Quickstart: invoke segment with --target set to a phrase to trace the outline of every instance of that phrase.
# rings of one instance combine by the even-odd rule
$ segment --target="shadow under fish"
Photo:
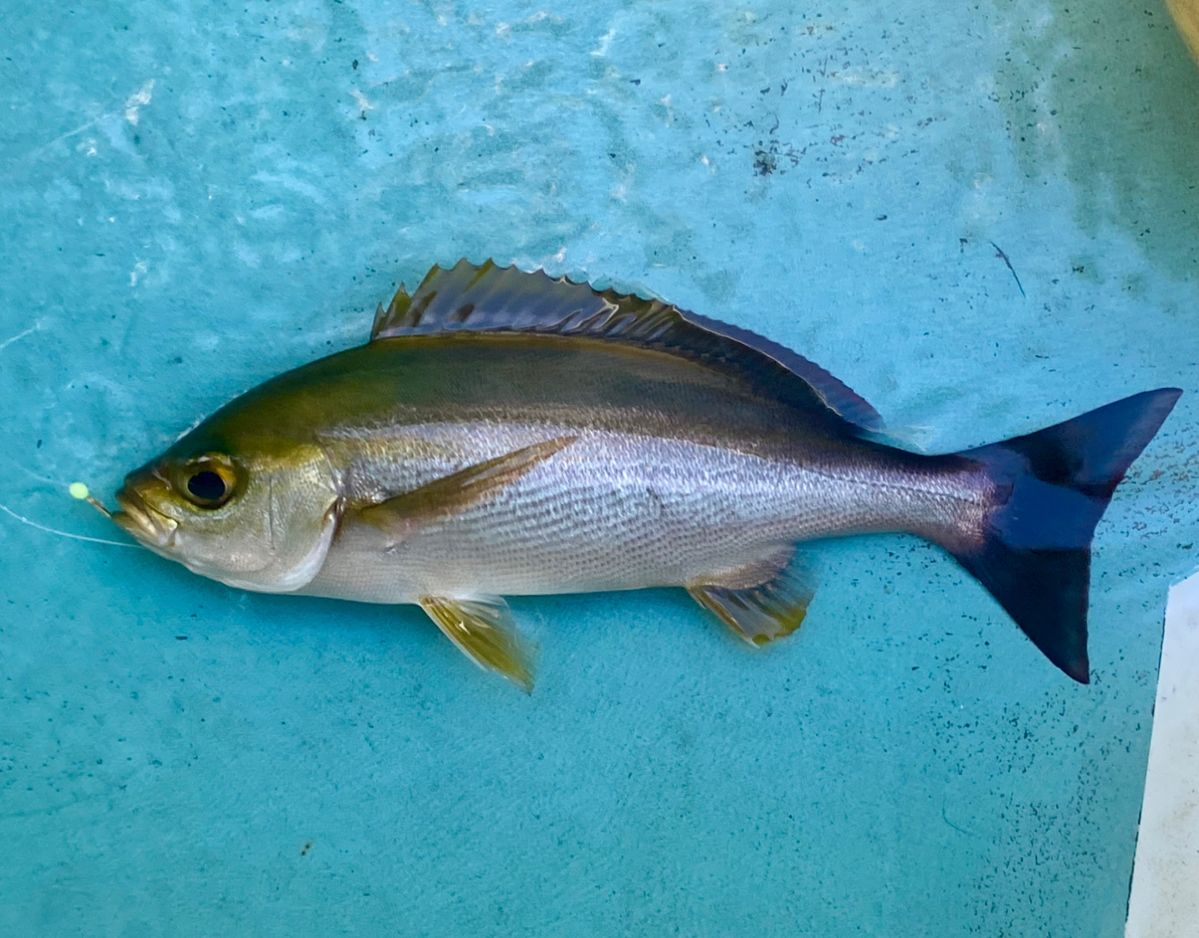
[[[871,532],[912,532],[944,548],[982,583],[1049,660],[1078,682],[1088,682],[1087,623],[1091,536],[1117,485],[1182,393],[1169,388],[1141,393],[1035,433],[963,452],[925,456],[880,440],[881,420],[873,407],[821,367],[766,338],[662,303],[510,268],[463,263],[431,270],[412,296],[402,289],[376,316],[370,342],[275,377],[226,405],[125,481],[114,520],[149,549],[234,587],[381,603],[416,603],[473,660],[530,689],[533,669],[502,596],[680,586],[747,642],[757,646],[794,632],[804,619],[813,591],[790,563],[800,541]]]

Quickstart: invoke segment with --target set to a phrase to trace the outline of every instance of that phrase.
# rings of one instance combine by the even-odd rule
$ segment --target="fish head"
[[[306,586],[320,570],[336,531],[340,506],[335,472],[321,447],[309,443],[280,441],[277,437],[212,433],[213,427],[203,423],[159,457],[128,475],[117,497],[120,510],[113,514],[114,521],[143,545],[165,557],[179,562],[194,572],[235,587],[265,592],[292,592]]]

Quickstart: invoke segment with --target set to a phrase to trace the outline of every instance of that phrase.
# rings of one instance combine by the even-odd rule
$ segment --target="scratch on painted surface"
[[[357,88],[352,88],[350,92],[358,106],[361,118],[365,120],[367,112],[374,110],[374,106],[365,95],[364,93]]]
[[[141,88],[126,99],[125,104],[124,116],[126,121],[133,126],[137,126],[140,118],[140,108],[151,103],[155,80],[150,78],[143,84]]]
[[[39,320],[26,329],[0,342],[0,351],[2,351],[18,341],[38,331],[42,328],[42,321]]]
[[[17,162],[36,158],[54,146],[79,135],[95,127],[108,119],[115,117],[117,110],[111,109],[102,112],[91,119],[59,135],[27,152],[23,158],[18,158]],[[126,98],[124,105],[124,119],[135,127],[140,119],[140,108],[151,102],[155,79],[149,79],[136,91]],[[93,145],[87,155],[95,155],[95,149]]]
[[[1023,287],[1020,279],[1008,255],[993,241],[989,241],[996,252],[996,257],[1002,260],[1012,275],[1022,297],[1026,297],[1025,291]]]

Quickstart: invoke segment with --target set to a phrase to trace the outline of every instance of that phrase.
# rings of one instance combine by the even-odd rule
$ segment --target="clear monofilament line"
[[[120,547],[135,547],[138,545],[71,533],[43,525],[16,512],[0,502],[0,511],[21,523],[46,533],[74,540]],[[111,514],[101,505],[100,510],[110,518]]]

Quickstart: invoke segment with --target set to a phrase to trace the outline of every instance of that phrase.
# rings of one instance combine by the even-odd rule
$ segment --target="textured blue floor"
[[[517,612],[541,647],[539,687],[530,698],[475,670],[414,611],[239,594],[143,552],[67,539],[0,515],[0,933],[17,935],[285,934],[1120,935],[1148,742],[1165,591],[1199,556],[1197,194],[1199,79],[1162,10],[1114,1],[778,3],[298,3],[9,5],[0,77],[0,505],[38,524],[101,538],[116,534],[63,491],[77,477],[104,494],[194,419],[261,378],[365,338],[374,304],[436,261],[491,257],[645,289],[788,343],[838,374],[928,449],[957,448],[1032,429],[1134,391],[1174,383],[1190,391],[1121,491],[1098,535],[1092,613],[1093,686],[1074,686],[1047,664],[975,584],[935,550],[899,537],[846,542],[817,552],[823,585],[803,634],[760,655],[739,646],[678,595],[667,593],[517,601]]]

